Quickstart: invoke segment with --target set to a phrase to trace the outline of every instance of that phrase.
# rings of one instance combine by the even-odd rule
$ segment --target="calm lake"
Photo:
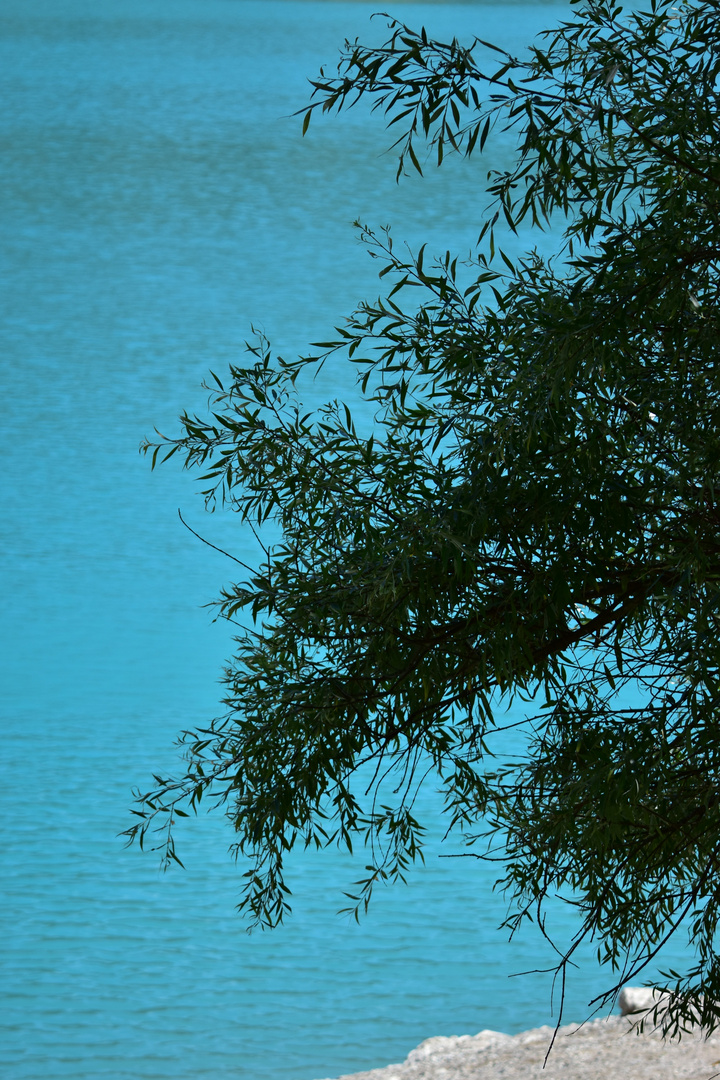
[[[442,171],[396,184],[388,136],[367,111],[313,124],[304,141],[292,112],[308,100],[306,79],[334,60],[345,36],[380,40],[386,28],[372,4],[294,0],[4,0],[0,14],[2,185],[3,454],[1,535],[4,611],[2,649],[2,946],[0,1068],[5,1080],[205,1080],[311,1080],[400,1060],[426,1036],[495,1029],[511,1032],[552,1021],[547,975],[512,976],[552,962],[532,930],[510,944],[497,927],[506,909],[488,868],[467,859],[439,859],[441,828],[408,887],[385,891],[359,926],[335,914],[364,862],[330,853],[295,860],[293,918],[277,932],[248,936],[235,910],[242,871],[226,854],[232,838],[222,817],[189,821],[178,841],[187,869],[162,875],[154,856],[124,849],[117,835],[130,821],[131,790],[178,763],[175,734],[216,714],[219,672],[231,646],[231,633],[203,607],[232,575],[232,565],[181,528],[176,508],[205,536],[247,559],[255,547],[232,519],[205,516],[194,479],[170,465],[152,474],[137,445],[155,427],[172,433],[180,410],[204,408],[203,377],[241,360],[252,325],[264,330],[280,354],[293,355],[326,336],[359,299],[379,292],[375,266],[359,246],[350,222],[392,223],[396,239],[465,255],[478,232],[485,174],[508,150],[501,141],[483,162],[448,161]],[[441,37],[478,35],[520,50],[538,30],[564,17],[566,4],[503,3],[391,5],[401,19]],[[567,1019],[580,1020],[605,980],[588,954],[569,987]],[[339,362],[326,367],[312,394],[357,402],[353,370]]]

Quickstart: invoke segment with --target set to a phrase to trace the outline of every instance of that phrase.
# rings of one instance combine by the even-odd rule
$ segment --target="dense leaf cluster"
[[[517,150],[511,169],[488,175],[492,207],[481,224],[472,283],[460,282],[456,260],[399,255],[388,234],[362,233],[393,287],[375,303],[363,303],[314,358],[274,362],[264,340],[252,346],[253,360],[214,388],[211,416],[182,415],[182,435],[144,448],[201,469],[206,501],[220,500],[249,525],[274,522],[280,536],[261,567],[223,592],[217,611],[229,619],[252,615],[225,676],[225,714],[206,729],[186,735],[187,773],[142,796],[134,838],[159,825],[166,855],[174,859],[173,818],[211,792],[225,805],[237,832],[237,852],[250,858],[244,905],[255,921],[274,925],[288,908],[282,861],[292,846],[367,841],[371,864],[352,904],[366,905],[376,881],[401,878],[422,849],[422,827],[412,814],[415,791],[430,770],[444,789],[450,822],[472,838],[491,833],[504,848],[504,881],[516,902],[510,925],[532,915],[543,926],[543,901],[559,892],[579,907],[581,930],[558,964],[562,974],[580,940],[591,938],[614,972],[605,1000],[641,971],[678,926],[690,927],[697,962],[667,977],[677,996],[667,1026],[682,1025],[698,1008],[708,1029],[718,1023],[720,876],[720,333],[718,314],[720,238],[720,15],[716,0],[651,2],[649,9],[626,14],[613,0],[578,0],[572,17],[519,60],[483,42],[442,44],[391,19],[389,40],[378,49],[347,42],[336,74],[317,78],[306,118],[369,98],[398,132],[399,166],[421,168],[421,147],[477,155],[499,129],[516,132]],[[378,409],[372,436],[359,435],[345,405],[305,413],[296,386],[303,371],[338,350],[357,366],[360,388]],[[514,695],[528,702],[526,755],[512,765],[494,760],[486,748],[496,717]],[[515,264],[495,247],[497,222],[516,231],[522,221],[562,231],[563,250],[551,260],[532,252]]]

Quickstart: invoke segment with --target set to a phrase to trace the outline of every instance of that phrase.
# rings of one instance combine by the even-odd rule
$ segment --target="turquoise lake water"
[[[2,650],[2,940],[0,1072],[8,1080],[312,1079],[397,1061],[426,1036],[496,1029],[512,1032],[552,1021],[547,976],[511,977],[552,960],[531,931],[510,944],[496,928],[506,910],[485,867],[467,859],[441,860],[438,839],[407,887],[386,891],[359,927],[334,914],[362,864],[331,852],[295,860],[293,919],[277,932],[248,936],[236,912],[241,870],[226,855],[231,837],[222,818],[191,821],[178,839],[187,870],[162,875],[153,857],[124,849],[116,834],[128,826],[132,789],[176,764],[175,733],[215,715],[230,633],[202,607],[232,575],[226,560],[196,541],[177,521],[177,508],[209,538],[245,558],[253,546],[232,520],[205,517],[192,479],[169,466],[152,474],[136,448],[154,426],[171,432],[181,408],[203,408],[202,378],[241,359],[253,323],[287,356],[326,335],[359,298],[378,293],[375,267],[357,244],[350,222],[393,223],[396,238],[465,254],[477,233],[485,170],[503,159],[502,142],[482,165],[449,161],[443,171],[397,185],[386,133],[365,112],[313,125],[304,141],[292,112],[308,99],[305,79],[333,60],[344,37],[382,35],[369,4],[265,0],[4,0],[0,14],[2,181],[3,455],[1,537],[4,607]],[[520,49],[538,30],[562,17],[566,5],[535,3],[398,4],[392,11],[439,37],[480,35]],[[569,987],[567,1018],[580,1020],[605,980],[588,957]],[[356,401],[354,374],[339,362],[326,368],[313,394]]]

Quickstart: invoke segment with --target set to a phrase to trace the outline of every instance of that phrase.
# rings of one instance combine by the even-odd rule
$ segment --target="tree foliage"
[[[718,1024],[720,880],[720,491],[720,328],[718,318],[720,235],[720,21],[717,0],[650,0],[650,8],[626,12],[612,0],[576,0],[568,19],[518,59],[482,41],[441,43],[390,18],[388,41],[381,48],[346,42],[336,73],[316,78],[304,120],[369,99],[397,135],[398,175],[452,152],[477,157],[499,132],[513,132],[517,145],[511,168],[487,174],[490,208],[481,223],[470,283],[451,253],[434,261],[397,251],[389,234],[361,231],[390,288],[377,302],[364,302],[309,359],[275,361],[265,340],[252,344],[250,362],[216,383],[209,416],[182,414],[180,437],[144,445],[155,461],[179,453],[186,467],[200,470],[206,503],[222,502],[250,527],[272,522],[279,531],[261,566],[222,592],[216,612],[232,621],[250,615],[225,676],[225,713],[206,728],[186,734],[187,771],[143,794],[131,838],[146,839],[157,826],[165,858],[175,858],[172,821],[211,794],[225,807],[237,834],[236,852],[250,859],[242,905],[256,923],[274,925],[288,909],[282,862],[293,846],[367,843],[371,862],[352,904],[366,906],[376,882],[401,878],[422,849],[422,826],[412,810],[417,786],[430,772],[442,786],[449,820],[471,842],[489,834],[503,849],[502,883],[515,901],[509,925],[542,916],[547,897],[564,894],[580,913],[580,930],[557,966],[562,975],[580,941],[590,938],[613,973],[601,1005],[646,967],[676,928],[689,927],[696,958],[664,981],[676,994],[665,1025],[675,1031],[697,1013],[708,1030]],[[334,353],[356,365],[360,390],[377,410],[372,435],[358,434],[348,407],[335,402],[312,414],[302,409],[297,378]],[[513,763],[492,758],[486,741],[511,698],[526,703],[525,755]],[[501,230],[523,224],[560,234],[561,251],[550,259],[532,251],[515,263],[496,246]]]

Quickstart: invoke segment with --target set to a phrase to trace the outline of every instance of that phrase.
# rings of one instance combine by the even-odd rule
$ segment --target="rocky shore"
[[[653,1003],[647,991],[627,989],[623,993],[620,1004],[625,1014],[578,1025],[573,1024],[561,1027],[546,1065],[545,1059],[553,1034],[552,1027],[542,1027],[512,1036],[493,1031],[483,1031],[475,1035],[430,1038],[411,1051],[404,1062],[365,1072],[344,1076],[337,1080],[693,1080],[709,1080],[720,1075],[720,1033],[704,1040],[699,1033],[684,1035],[681,1040],[666,1041],[646,1022],[646,1031],[639,1033],[637,1025],[642,1009]]]

